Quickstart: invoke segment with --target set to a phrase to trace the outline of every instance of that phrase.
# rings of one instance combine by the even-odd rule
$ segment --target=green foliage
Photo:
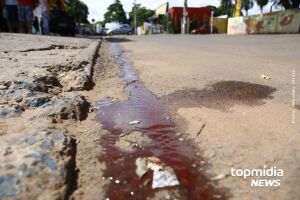
[[[81,23],[88,23],[88,20],[87,20],[89,12],[88,10],[88,6],[86,4],[79,0],[69,0],[69,2],[67,6],[67,10],[69,15],[73,17],[74,17],[75,21]]]
[[[171,21],[168,22],[167,31],[169,33],[175,33],[174,23]]]
[[[169,21],[169,20],[167,15],[163,15],[162,18],[162,23],[164,31],[169,33],[168,27]]]
[[[246,12],[246,16],[248,16],[248,10],[250,10],[254,5],[254,1],[252,0],[242,0],[242,7]]]
[[[213,16],[218,16],[223,15],[226,13],[221,13],[221,10],[218,8],[214,6],[208,6],[211,10],[212,11],[214,12]]]
[[[263,7],[268,4],[268,0],[256,0],[257,5],[260,7],[261,11],[262,13],[263,11]]]
[[[112,22],[127,23],[127,20],[125,12],[123,8],[123,6],[120,1],[121,0],[115,0],[115,2],[109,6],[107,11],[104,15],[104,22],[107,23]]]
[[[272,4],[270,8],[270,12],[272,12],[273,7],[278,8],[279,8],[283,5],[279,2],[281,1],[276,0],[272,0],[270,1]]]
[[[148,22],[148,18],[152,17],[154,15],[154,11],[146,8],[145,7],[137,6],[135,8],[134,6],[129,14],[129,22],[133,28],[134,24],[134,14],[136,9],[136,14],[137,26],[141,26],[143,23],[144,22]]]
[[[220,7],[218,8],[217,9],[215,16],[224,15],[229,15],[227,16],[232,17],[234,12],[234,5],[231,0],[219,0],[221,1],[220,3]]]
[[[282,6],[286,9],[299,8],[300,4],[300,0],[271,0],[271,1],[273,4],[273,6]]]

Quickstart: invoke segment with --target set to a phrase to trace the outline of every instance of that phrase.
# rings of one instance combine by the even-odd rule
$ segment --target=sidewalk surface
[[[66,120],[72,120],[77,121],[85,119],[89,110],[90,104],[85,97],[76,91],[91,89],[92,83],[91,70],[100,42],[95,40],[16,34],[10,34],[0,33],[0,147],[0,199],[63,199],[69,196],[74,189],[76,181],[76,163],[75,159],[76,151],[75,141],[64,127],[54,126]]]

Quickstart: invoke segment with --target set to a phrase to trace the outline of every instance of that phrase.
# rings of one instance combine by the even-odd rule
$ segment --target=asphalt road
[[[212,177],[217,175],[226,176],[218,181],[219,186],[228,188],[233,199],[300,199],[300,194],[297,188],[300,181],[299,171],[300,155],[300,112],[299,108],[300,96],[300,35],[254,35],[250,36],[204,35],[154,35],[152,36],[132,36],[120,38],[114,37],[107,40],[120,43],[127,51],[128,58],[138,72],[141,81],[150,91],[167,104],[173,110],[178,126],[194,140],[211,167],[208,173]],[[274,166],[283,170],[284,174],[280,179],[281,183],[280,187],[251,187],[251,178],[245,179],[231,175],[231,169],[262,169],[264,165],[268,168]],[[205,127],[198,137],[197,133],[204,123]],[[262,75],[271,78],[265,80]]]

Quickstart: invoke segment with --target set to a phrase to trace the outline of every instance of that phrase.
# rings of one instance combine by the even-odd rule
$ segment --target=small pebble
[[[222,198],[222,195],[215,194],[217,195],[213,195],[213,197],[218,199]]]
[[[7,89],[7,86],[3,85],[2,86],[1,84],[0,89],[5,90],[3,89]]]
[[[184,141],[184,138],[179,138],[179,141]]]
[[[133,197],[134,193],[134,192],[130,192],[130,193]]]
[[[13,153],[12,149],[10,148],[12,147],[7,147],[4,152],[3,155],[4,156],[8,155]]]
[[[181,136],[182,133],[176,133],[176,136]]]
[[[5,164],[4,168],[5,166],[5,170],[6,168],[7,170],[15,168],[15,166],[11,164]]]
[[[216,176],[211,178],[211,180],[217,181],[215,180],[218,180],[223,179],[228,175],[224,174],[220,174]]]
[[[119,180],[115,180],[115,183],[119,184],[121,182]]]
[[[215,157],[216,154],[213,152],[209,154],[208,158],[212,158]]]
[[[109,177],[109,180],[113,180],[113,177]]]

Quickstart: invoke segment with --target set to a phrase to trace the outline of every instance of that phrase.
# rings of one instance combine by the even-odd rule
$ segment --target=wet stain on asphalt
[[[107,189],[107,194],[106,198],[113,200],[142,199],[147,199],[147,197],[153,197],[155,192],[151,187],[152,175],[151,171],[140,179],[136,174],[135,160],[140,157],[146,157],[153,156],[157,157],[168,165],[173,168],[180,183],[180,186],[167,188],[168,191],[175,191],[179,193],[181,199],[193,200],[194,199],[226,199],[226,195],[219,190],[216,190],[206,176],[199,171],[199,167],[206,168],[200,165],[202,159],[195,155],[195,148],[189,143],[185,141],[180,141],[176,135],[177,131],[175,125],[172,120],[167,106],[149,92],[142,84],[138,82],[138,78],[131,65],[129,65],[124,57],[122,49],[116,44],[111,43],[112,53],[122,72],[121,78],[127,82],[126,88],[131,94],[128,100],[119,102],[113,102],[108,99],[102,100],[96,103],[99,110],[97,118],[102,124],[107,133],[102,136],[101,144],[103,148],[103,154],[98,158],[100,162],[105,162],[106,168],[104,171],[104,177],[111,181]],[[138,148],[133,152],[123,151],[114,145],[122,133],[128,133],[134,130],[140,131],[153,141],[148,144]],[[129,125],[129,121],[138,120],[141,122],[134,125]]]
[[[216,109],[225,110],[231,107],[236,104],[250,105],[260,105],[264,103],[263,100],[266,99],[272,99],[272,93],[276,91],[276,89],[272,87],[263,85],[245,82],[237,81],[222,81],[211,85],[201,90],[194,89],[180,90],[177,91],[168,95],[162,96],[161,100],[165,102],[169,105],[174,108],[187,107],[206,107]]]

